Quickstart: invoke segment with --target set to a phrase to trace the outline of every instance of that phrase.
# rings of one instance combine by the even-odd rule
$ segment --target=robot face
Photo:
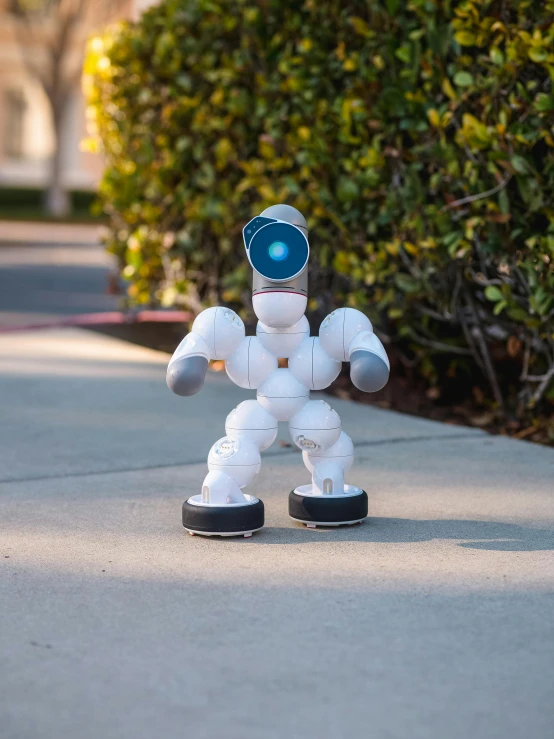
[[[308,261],[309,253],[309,247],[307,239],[301,229],[287,222],[275,219],[258,216],[249,222],[243,229],[243,237],[248,257],[253,269],[270,282],[285,282],[294,278],[303,271]]]

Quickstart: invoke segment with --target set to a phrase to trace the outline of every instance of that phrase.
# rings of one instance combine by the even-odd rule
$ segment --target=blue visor
[[[260,228],[251,239],[248,251],[251,263],[256,271],[269,280],[283,281],[291,279],[301,272],[308,262],[309,249],[307,240],[303,233],[295,226],[282,222],[273,222]]]

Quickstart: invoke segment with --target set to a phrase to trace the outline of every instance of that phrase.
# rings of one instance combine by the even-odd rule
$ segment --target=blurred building
[[[48,181],[49,164],[54,144],[53,129],[49,104],[41,85],[28,70],[24,60],[21,37],[15,32],[13,16],[5,9],[7,3],[0,3],[0,187],[24,187],[43,188]],[[102,173],[102,162],[99,156],[81,150],[80,143],[85,136],[85,107],[79,80],[76,80],[74,91],[66,111],[63,140],[61,144],[62,156],[62,181],[67,189],[94,189]],[[71,52],[78,66],[87,36],[99,29],[94,0],[90,0],[91,12],[84,17],[75,36],[74,47]],[[136,18],[147,6],[152,4],[152,0],[123,0],[111,3],[109,22],[127,18]],[[34,53],[39,61],[43,52],[39,42],[28,39],[25,53]]]

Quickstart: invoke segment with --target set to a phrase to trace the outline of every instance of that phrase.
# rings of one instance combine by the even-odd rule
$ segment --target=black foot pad
[[[362,490],[359,495],[343,496],[331,496],[327,497],[303,495],[291,491],[289,495],[289,516],[298,521],[323,525],[328,524],[352,523],[364,519],[368,513],[368,498],[366,492]]]
[[[247,505],[233,506],[223,506],[215,507],[190,504],[188,500],[183,503],[182,516],[183,525],[187,530],[214,535],[239,534],[260,529],[264,524],[264,506],[261,500]]]

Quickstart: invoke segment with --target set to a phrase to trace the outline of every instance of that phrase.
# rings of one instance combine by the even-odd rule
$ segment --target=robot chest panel
[[[281,358],[289,358],[291,355],[309,335],[309,324],[305,316],[304,316],[295,324],[287,328],[280,328],[270,327],[260,322],[258,323],[256,331],[257,338],[261,341],[265,348],[275,356]]]
[[[279,421],[288,421],[309,401],[309,389],[297,380],[288,368],[279,368],[269,376],[265,382],[259,387],[257,395],[258,402]]]

